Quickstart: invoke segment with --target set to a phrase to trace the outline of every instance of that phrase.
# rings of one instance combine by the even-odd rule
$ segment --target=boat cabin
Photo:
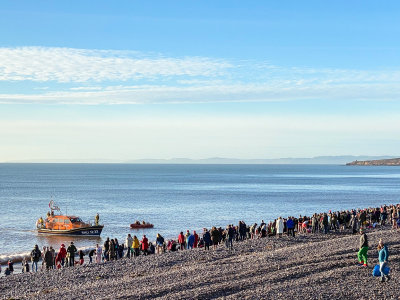
[[[79,217],[72,216],[56,215],[52,215],[54,216],[49,216],[42,224],[38,224],[43,228],[54,230],[69,230],[82,227],[83,226],[87,226],[87,224],[82,221]]]

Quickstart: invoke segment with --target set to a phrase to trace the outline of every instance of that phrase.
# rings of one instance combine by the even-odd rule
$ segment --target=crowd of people
[[[357,209],[332,212],[316,213],[311,216],[290,217],[285,218],[279,217],[267,224],[263,220],[258,224],[247,225],[244,221],[239,221],[237,225],[230,224],[224,229],[220,227],[204,228],[203,232],[199,234],[195,231],[180,232],[176,239],[167,240],[158,233],[155,242],[150,242],[144,234],[140,240],[136,235],[128,234],[124,242],[120,243],[117,238],[112,239],[107,238],[103,245],[98,244],[87,252],[77,249],[72,241],[68,247],[62,244],[57,252],[52,246],[40,249],[36,244],[30,254],[31,266],[26,258],[22,261],[22,272],[37,272],[39,262],[41,261],[41,270],[66,267],[71,267],[84,264],[86,254],[89,259],[88,263],[98,263],[120,259],[124,257],[133,258],[142,255],[161,254],[167,251],[179,251],[197,248],[203,248],[210,251],[210,245],[214,250],[222,243],[229,249],[233,249],[234,243],[242,240],[272,237],[281,238],[285,234],[292,238],[297,234],[328,234],[332,231],[339,231],[355,234],[360,232],[360,250],[358,254],[358,261],[360,265],[367,266],[368,239],[365,233],[365,228],[375,228],[379,226],[390,226],[394,229],[400,228],[400,204],[395,205],[385,205],[375,208]],[[382,241],[378,245],[381,277],[383,281],[389,279],[383,271],[387,266],[388,248]],[[6,276],[13,273],[13,263],[10,261],[5,271]]]

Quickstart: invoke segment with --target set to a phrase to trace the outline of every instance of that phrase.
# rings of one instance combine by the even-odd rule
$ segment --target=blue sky
[[[76,160],[91,161],[105,159],[120,161],[132,159],[186,157],[192,158],[221,157],[250,158],[305,157],[323,155],[397,155],[399,146],[400,44],[400,22],[398,16],[400,5],[397,1],[268,1],[134,1],[2,1],[0,8],[0,102],[0,161],[29,160]]]

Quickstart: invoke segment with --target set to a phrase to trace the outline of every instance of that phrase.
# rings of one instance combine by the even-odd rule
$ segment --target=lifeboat
[[[47,218],[43,219],[42,217],[36,222],[37,232],[43,234],[66,235],[94,236],[99,236],[101,233],[104,226],[99,224],[93,225],[89,223],[83,222],[80,217],[69,215],[71,216],[63,215],[57,206],[52,206],[52,201],[49,205],[51,212],[47,214]],[[54,210],[58,210],[60,213],[55,215]]]
[[[133,229],[152,228],[155,226],[153,224],[149,223],[142,223],[136,222],[132,224],[130,224],[130,228]]]

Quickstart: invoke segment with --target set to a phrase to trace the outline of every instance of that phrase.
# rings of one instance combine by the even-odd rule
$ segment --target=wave
[[[7,264],[7,263],[9,260],[15,263],[21,262],[25,259],[28,259],[30,262],[30,255],[31,251],[27,252],[25,252],[10,254],[0,255],[0,264],[2,265]],[[90,250],[95,249],[92,247],[81,247],[76,249],[81,250],[86,254],[88,254]],[[56,249],[56,253],[58,253],[58,249]]]

